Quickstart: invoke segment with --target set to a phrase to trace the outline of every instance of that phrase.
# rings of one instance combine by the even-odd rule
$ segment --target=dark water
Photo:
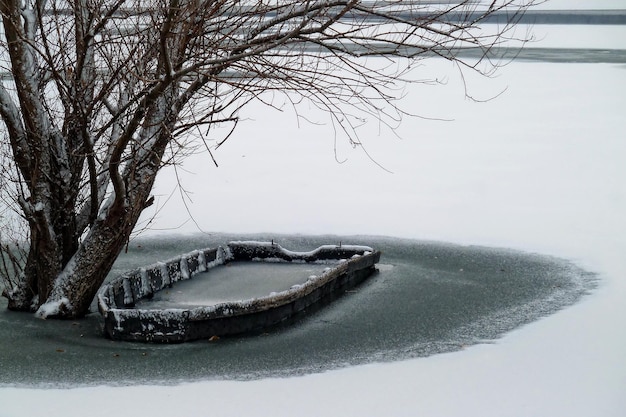
[[[626,3],[622,10],[542,10],[540,5],[535,8],[531,8],[522,15],[513,17],[506,11],[496,12],[481,20],[480,24],[489,27],[493,25],[501,26],[511,23],[526,25],[533,27],[539,25],[553,25],[564,26],[573,25],[582,26],[584,30],[590,33],[598,26],[626,26]],[[562,63],[626,63],[626,41],[619,48],[549,48],[537,47],[531,42],[522,49],[495,46],[486,53],[486,57],[490,59],[497,59],[539,62]],[[463,48],[453,51],[455,55],[462,59],[475,58],[483,58],[485,52],[477,49],[469,48]],[[480,14],[452,13],[443,19],[453,23],[478,18]],[[409,20],[415,18],[415,12],[406,14],[400,13],[399,16]],[[405,48],[405,53],[410,54],[418,54],[420,49]],[[374,45],[369,45],[360,52],[365,53],[369,52]],[[435,56],[435,54],[427,53],[423,57]],[[424,17],[429,16],[426,11]],[[382,50],[386,48],[381,45]]]
[[[514,23],[536,25],[622,25],[626,24],[626,10],[611,9],[609,10],[541,10],[541,4],[534,8],[530,8],[523,14],[518,16],[512,15],[510,11],[502,11],[491,13],[487,18],[482,18],[481,23],[501,24],[499,25]],[[457,14],[450,14],[446,20],[450,22],[463,22],[469,19],[474,19],[481,18],[481,12],[476,12],[469,14],[461,12]],[[407,13],[404,17],[411,17]]]
[[[533,43],[528,44],[523,50],[494,47],[487,56],[493,59],[501,58],[525,61],[560,63],[626,63],[626,42],[619,48],[610,49],[600,48],[591,49],[583,48],[549,48],[533,47]],[[626,3],[623,10],[540,10],[541,6],[537,7],[538,11],[532,8],[514,22],[531,26],[540,25],[589,25],[584,30],[593,32],[593,26],[622,26],[626,25]],[[510,16],[502,11],[489,16],[483,23],[498,24],[505,24],[510,20]],[[481,56],[482,52],[476,50],[466,49],[458,53],[459,57],[466,58],[473,58]]]
[[[528,46],[523,49],[495,48],[491,49],[488,55],[490,59],[502,59],[505,61],[511,60],[533,62],[562,63],[598,63],[621,64],[626,63],[626,49],[612,49],[558,48],[539,48]],[[483,52],[475,49],[465,49],[460,51],[456,54],[461,58],[478,58],[482,57]]]
[[[500,47],[491,48],[486,57],[492,59],[497,59],[539,62],[562,63],[626,63],[626,41],[618,48],[550,48],[534,47],[532,42],[526,45],[524,49]],[[515,23],[532,26],[541,25],[587,25],[583,30],[591,32],[594,26],[626,26],[626,3],[623,10],[541,10],[541,6],[529,9],[521,16],[515,17]],[[504,25],[512,19],[508,12],[497,12],[482,21],[487,27],[491,24]],[[461,59],[473,58],[482,58],[484,51],[468,48],[464,48],[454,52]],[[469,17],[465,13],[451,16],[451,21],[463,21]],[[418,52],[407,49],[407,53]],[[475,13],[474,17],[479,17]]]
[[[42,321],[27,314],[7,312],[5,300],[0,307],[0,385],[68,386],[102,384],[172,383],[208,379],[244,379],[312,373],[335,368],[378,361],[393,361],[457,350],[475,343],[490,343],[508,331],[547,315],[575,302],[595,286],[595,276],[563,260],[506,250],[374,237],[353,238],[292,236],[232,236],[215,235],[207,237],[160,239],[133,243],[116,265],[117,272],[163,259],[201,247],[211,246],[240,238],[266,240],[273,239],[290,250],[310,250],[324,243],[365,244],[383,250],[379,273],[332,304],[291,324],[260,335],[174,345],[150,345],[111,341],[102,337],[100,316],[95,314],[76,322]]]

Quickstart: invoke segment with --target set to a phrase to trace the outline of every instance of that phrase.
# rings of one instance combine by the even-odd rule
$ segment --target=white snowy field
[[[622,0],[547,0],[536,8],[538,9],[551,10],[601,10],[622,9],[626,9],[626,3]]]
[[[392,174],[375,166],[360,149],[353,150],[338,136],[336,158],[347,162],[336,163],[331,127],[297,124],[293,114],[251,108],[236,135],[214,154],[221,168],[215,168],[206,156],[191,159],[179,171],[184,188],[192,191],[189,209],[204,231],[297,233],[372,234],[514,248],[567,258],[600,275],[600,288],[576,305],[517,330],[490,344],[473,346],[463,351],[394,363],[366,365],[305,376],[247,381],[210,381],[172,386],[91,387],[64,390],[16,388],[0,388],[0,416],[200,416],[382,416],[517,416],[620,417],[626,415],[626,165],[626,65],[511,63],[494,80],[469,79],[470,92],[477,98],[488,98],[506,89],[497,99],[478,104],[464,98],[461,82],[447,63],[433,60],[416,74],[447,76],[448,85],[438,87],[410,86],[403,107],[421,116],[454,119],[446,122],[407,117],[398,129],[399,139],[372,123],[362,128],[361,137],[369,154]],[[154,229],[174,227],[188,218],[179,199],[174,197],[157,215]],[[156,187],[159,205],[175,187],[171,171]],[[598,40],[598,47],[626,48],[612,37]],[[181,234],[198,231],[191,221],[174,231]],[[310,116],[324,121],[320,114]]]

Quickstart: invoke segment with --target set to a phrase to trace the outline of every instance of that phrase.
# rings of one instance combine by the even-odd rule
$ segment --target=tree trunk
[[[145,201],[142,194],[149,193],[150,185],[146,190],[136,194],[134,207],[124,208],[111,208],[105,218],[97,220],[72,257],[59,274],[53,275],[46,274],[50,288],[47,296],[42,301],[37,311],[38,316],[44,318],[62,318],[71,319],[81,317],[88,313],[90,305],[120,252],[126,244],[143,208],[140,201]]]
[[[118,221],[113,222],[109,220],[98,221],[65,268],[52,282],[53,289],[50,295],[38,310],[38,315],[45,318],[51,317],[60,318],[73,318],[82,317],[89,311],[89,307],[99,288],[109,272],[119,253],[126,243],[132,229],[127,221],[126,216],[122,216]]]
[[[147,122],[150,126],[159,126],[155,130],[147,129],[146,134],[152,143],[150,150],[139,152],[125,168],[122,175],[127,184],[124,198],[118,198],[114,193],[102,210],[100,216],[91,227],[87,235],[59,274],[48,278],[51,290],[46,298],[42,299],[36,315],[43,318],[53,318],[72,319],[84,316],[89,312],[89,308],[99,288],[106,278],[119,254],[127,242],[142,212],[146,206],[161,163],[161,159],[170,137],[169,133],[175,118],[173,114],[165,118],[158,112],[159,104],[156,104],[155,117],[160,118],[160,123],[154,123],[154,119]]]

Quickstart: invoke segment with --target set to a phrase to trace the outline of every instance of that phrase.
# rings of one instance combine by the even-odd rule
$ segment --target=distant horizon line
[[[527,9],[523,14],[513,14],[507,10],[495,11],[481,19],[481,23],[499,24],[516,23],[540,25],[544,24],[565,25],[573,24],[588,25],[626,25],[626,3],[624,9]],[[483,9],[478,9],[474,11],[455,11],[439,17],[445,22],[453,23],[477,19],[487,11]],[[392,13],[399,18],[412,19],[423,17],[428,18],[432,16],[432,11],[425,10],[421,12],[398,10]],[[112,14],[122,17],[129,13],[139,15],[149,12],[149,8],[138,7],[130,9],[121,9]],[[73,11],[69,9],[43,9],[43,15],[72,15]],[[343,17],[343,21],[363,17],[360,13],[351,12]],[[440,0],[424,0],[428,3],[433,4],[440,3]],[[275,12],[267,12],[266,17],[273,17]],[[377,16],[366,16],[370,20],[377,20]]]

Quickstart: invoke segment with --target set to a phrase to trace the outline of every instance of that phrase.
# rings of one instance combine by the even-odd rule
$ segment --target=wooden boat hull
[[[311,252],[289,252],[273,242],[232,242],[224,247],[195,251],[163,263],[159,263],[124,274],[103,287],[98,295],[98,306],[103,317],[105,334],[115,340],[163,343],[175,343],[248,333],[260,332],[284,322],[298,315],[326,304],[360,283],[376,271],[375,264],[380,260],[380,252],[364,246],[323,246]],[[144,298],[149,298],[156,292],[172,286],[176,282],[190,278],[194,275],[233,261],[270,262],[325,262],[330,260],[339,260],[319,276],[310,278],[305,284],[294,286],[289,290],[243,301],[228,302],[202,307],[179,309],[148,310],[135,308],[135,303]]]

